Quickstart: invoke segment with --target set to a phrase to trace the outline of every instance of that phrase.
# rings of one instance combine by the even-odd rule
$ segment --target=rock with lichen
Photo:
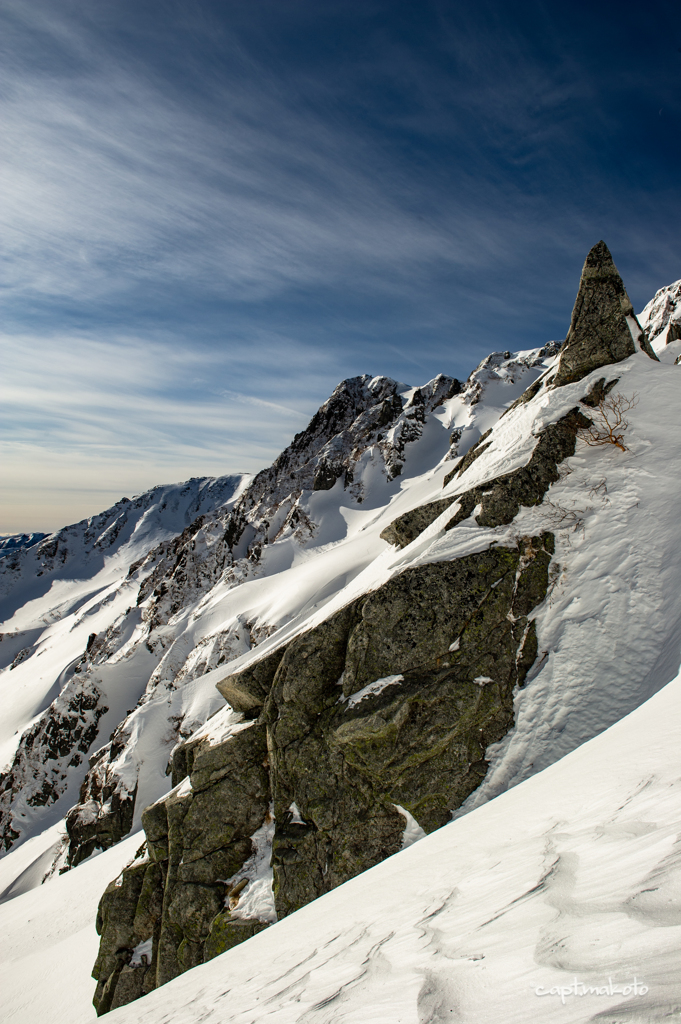
[[[567,337],[562,348],[557,372],[553,378],[553,386],[561,386],[579,380],[593,370],[605,365],[616,363],[635,353],[637,346],[652,358],[656,357],[637,319],[621,278],[606,243],[600,240],[588,253],[584,265]]]
[[[232,732],[217,741],[207,730],[177,748],[173,757],[174,790],[143,813],[149,860],[159,868],[156,918],[132,905],[145,894],[139,865],[134,863],[104,895],[100,911],[101,948],[95,971],[98,981],[95,1003],[99,1014],[142,994],[150,979],[131,964],[136,920],[151,932],[156,986],[247,939],[268,924],[268,919],[236,916],[241,898],[253,883],[247,875],[236,881],[254,855],[253,841],[273,812],[274,827],[267,850],[275,913],[280,919],[401,849],[407,809],[427,832],[442,826],[486,776],[485,748],[502,738],[513,723],[513,696],[536,657],[536,638],[531,613],[546,595],[553,536],[523,538],[516,548],[497,547],[456,560],[408,569],[371,594],[363,596],[251,666],[230,677],[226,692],[242,700],[243,711],[232,711]]]

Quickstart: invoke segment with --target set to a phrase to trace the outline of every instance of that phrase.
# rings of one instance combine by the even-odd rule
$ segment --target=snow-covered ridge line
[[[46,533],[28,533],[0,536],[0,557],[4,557],[20,549],[32,547],[48,536]]]
[[[76,710],[82,700],[107,709],[100,723],[100,734],[116,733],[106,749],[77,751],[78,738],[57,707],[29,719],[32,755],[21,745],[16,764],[4,782],[4,803],[10,840],[15,832],[26,837],[53,813],[61,816],[74,800],[84,754],[93,759],[85,788],[82,814],[71,815],[77,849],[87,850],[93,839],[108,844],[130,828],[136,793],[138,812],[168,786],[163,772],[175,739],[188,735],[221,705],[210,674],[198,689],[192,681],[274,639],[281,631],[282,615],[293,626],[310,618],[310,599],[323,608],[316,572],[308,576],[300,559],[302,552],[329,549],[331,597],[374,556],[351,528],[349,517],[373,507],[370,520],[388,503],[413,490],[411,481],[438,460],[457,458],[544,367],[557,348],[492,355],[483,360],[464,385],[442,375],[421,388],[410,388],[385,378],[359,378],[343,383],[278,460],[251,483],[240,479],[225,506],[219,481],[193,481],[177,488],[199,518],[175,518],[161,543],[152,546],[154,517],[167,519],[178,501],[171,489],[158,489],[47,539],[56,549],[36,556],[36,576],[21,572],[18,588],[45,587],[45,559],[52,589],[43,597],[28,603],[11,624],[16,641],[2,641],[10,664],[19,656],[12,682],[32,679],[34,660],[62,647],[60,694]],[[278,614],[258,612],[258,589],[283,572],[280,592],[286,603]],[[110,542],[105,569],[91,575],[101,561],[97,543]],[[32,776],[48,803],[32,804]],[[64,754],[53,757],[54,739],[40,739],[44,730],[58,739]],[[63,575],[75,575],[92,583],[60,583]],[[340,486],[348,509],[339,516],[337,492]],[[157,743],[163,734],[173,738],[168,748]],[[137,788],[137,774],[143,764],[145,781]],[[337,546],[345,533],[351,550]],[[420,446],[424,454],[415,460],[412,450]]]
[[[122,498],[108,510],[43,537],[36,544],[24,545],[8,554],[0,564],[0,613],[3,617],[5,631],[23,627],[25,616],[15,624],[11,617],[21,605],[46,595],[55,580],[87,579],[95,575],[112,559],[127,567],[161,540],[178,534],[200,515],[233,500],[247,486],[250,477],[236,476],[195,478],[179,484],[157,486],[132,499]]]

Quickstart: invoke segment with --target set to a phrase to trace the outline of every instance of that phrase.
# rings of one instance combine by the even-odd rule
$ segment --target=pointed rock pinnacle
[[[591,249],[586,258],[566,340],[562,348],[558,371],[552,383],[557,386],[577,381],[593,370],[605,365],[616,363],[632,355],[636,350],[634,336],[640,348],[653,359],[657,358],[651,348],[635,316],[634,311],[607,245],[601,240]]]

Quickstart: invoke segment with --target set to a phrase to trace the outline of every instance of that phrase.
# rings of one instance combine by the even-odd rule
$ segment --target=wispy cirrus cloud
[[[24,335],[0,337],[3,351],[3,372],[0,384],[0,454],[4,479],[0,533],[53,529],[99,510],[125,493],[143,491],[154,484],[200,475],[220,475],[231,472],[254,473],[269,463],[314,411],[304,386],[296,386],[296,365],[307,386],[316,373],[307,355],[289,344],[290,371],[289,404],[281,400],[281,392],[266,381],[259,396],[232,387],[241,368],[225,356],[222,360],[207,351],[181,352],[174,343],[126,338],[104,341],[75,336],[51,338]]]
[[[422,382],[442,370],[464,376],[489,349],[523,347],[564,335],[584,253],[601,236],[607,237],[637,305],[674,276],[679,221],[673,144],[660,131],[659,105],[671,120],[680,113],[673,73],[657,62],[653,11],[632,42],[636,11],[621,11],[616,24],[592,10],[587,33],[570,12],[530,0],[509,7],[488,0],[472,7],[431,0],[417,6],[378,0],[281,3],[276,0],[133,4],[127,0],[86,5],[77,0],[30,4],[5,0],[2,11],[0,203],[4,366],[10,368],[2,427],[15,494],[35,494],[11,522],[57,525],[64,511],[45,511],[59,480],[71,487],[141,489],[156,479],[258,468],[268,462],[342,377],[369,371]]]
[[[50,73],[36,79],[31,62],[16,65],[5,74],[4,131],[8,140],[3,177],[8,286],[21,293],[90,302],[142,287],[146,283],[179,283],[183,289],[238,301],[253,300],[294,287],[333,282],[339,279],[388,278],[405,265],[420,267],[424,261],[470,259],[462,232],[424,223],[401,203],[399,175],[362,136],[331,125],[312,111],[299,110],[266,76],[255,85],[255,68],[251,68],[253,91],[221,81],[209,106],[198,105],[132,63],[126,68],[95,39],[100,49],[69,75]],[[60,44],[70,53],[88,52],[84,29],[73,29]]]

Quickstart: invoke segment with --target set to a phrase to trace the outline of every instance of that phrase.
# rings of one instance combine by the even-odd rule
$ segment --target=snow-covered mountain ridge
[[[670,549],[677,487],[672,473],[675,339],[652,337],[663,363],[656,363],[602,251],[595,247],[580,289],[582,315],[574,317],[565,354],[557,363],[558,348],[488,357],[464,386],[443,376],[417,390],[380,378],[346,381],[278,461],[225,509],[208,513],[140,560],[124,583],[140,601],[89,639],[73,673],[96,687],[107,672],[142,694],[138,704],[94,755],[76,806],[68,813],[69,851],[60,846],[53,828],[40,841],[37,834],[62,807],[48,804],[26,825],[16,799],[8,807],[19,844],[7,862],[32,845],[37,855],[6,888],[15,897],[57,865],[76,864],[114,843],[145,814],[148,846],[102,901],[99,1012],[128,1001],[248,935],[381,859],[412,837],[436,827],[534,774],[625,715],[673,677],[679,664],[679,561]],[[610,384],[611,393],[640,396],[629,417],[626,451],[584,446],[578,438]],[[401,549],[380,539],[417,511],[420,522]],[[586,373],[578,352],[600,318]],[[58,769],[83,780],[69,746]],[[86,731],[102,701],[73,715]],[[35,765],[23,741],[24,789]],[[141,915],[139,884],[157,909]],[[175,789],[164,798],[170,761]],[[128,922],[120,898],[138,911]]]
[[[185,515],[173,520],[174,533],[148,530],[148,521],[158,510],[175,504],[153,491],[132,503],[122,502],[98,518],[64,530],[37,547],[31,564],[28,552],[6,565],[5,578],[15,616],[6,623],[3,644],[10,662],[21,652],[11,680],[15,686],[32,677],[29,652],[43,654],[46,641],[54,653],[53,675],[43,680],[42,704],[30,706],[36,716],[2,782],[3,839],[7,847],[51,820],[58,820],[74,802],[74,784],[83,789],[83,815],[72,814],[71,864],[99,845],[107,846],[132,827],[133,796],[141,780],[138,810],[165,791],[169,751],[179,735],[187,735],[222,703],[212,683],[191,685],[197,677],[261,642],[275,627],[270,619],[247,614],[248,598],[230,591],[251,580],[247,593],[259,590],[255,580],[279,575],[305,552],[325,549],[346,527],[334,500],[312,514],[336,473],[351,507],[380,505],[399,492],[405,445],[415,446],[424,429],[432,436],[424,454],[428,463],[434,441],[440,458],[449,459],[468,447],[500,412],[493,403],[479,403],[482,388],[501,384],[504,392],[519,393],[557,349],[549,347],[540,353],[487,357],[464,386],[442,375],[420,390],[383,378],[360,377],[343,383],[269,470],[262,471],[244,490],[245,480],[227,485],[240,488],[236,501],[226,501],[217,483],[209,484],[203,505],[199,505],[200,483],[190,506],[196,518]],[[92,734],[107,735],[116,733],[84,782],[78,761],[97,746]],[[228,596],[224,616],[215,608],[206,614],[200,604],[218,583],[218,592]],[[296,610],[306,605],[299,582],[292,594],[283,578],[280,590]],[[356,572],[352,556],[342,575],[325,583],[329,595],[342,587],[346,574]],[[15,725],[5,738],[6,758],[20,737]],[[308,597],[323,598],[314,573],[307,582]],[[100,548],[116,536],[115,557],[104,560]],[[45,635],[44,619],[62,622]],[[450,431],[452,400],[459,426]],[[345,550],[328,557],[346,563]],[[100,723],[95,721],[103,706],[109,709]],[[66,584],[54,576],[77,576]],[[131,511],[142,517],[133,528]],[[420,469],[411,456],[412,473]],[[153,748],[143,755],[143,741]],[[56,694],[51,705],[49,685]]]
[[[195,478],[183,484],[157,487],[131,500],[124,498],[104,513],[63,529],[32,546],[13,551],[0,562],[0,589],[6,618],[0,638],[0,655],[6,690],[0,745],[0,760],[11,767],[0,780],[0,808],[3,848],[8,848],[35,820],[41,829],[47,812],[48,820],[59,820],[74,801],[81,781],[71,770],[80,768],[100,729],[107,735],[124,718],[126,706],[137,701],[145,676],[107,666],[107,645],[124,644],[133,627],[126,612],[135,602],[139,583],[131,568],[154,547],[167,542],[194,521],[197,515],[230,505],[248,483],[248,477]],[[24,827],[15,828],[7,814],[16,797],[15,817]],[[87,669],[95,664],[99,672],[95,679]]]
[[[42,533],[19,534],[0,536],[0,557],[13,553],[19,549],[32,547],[49,535]]]

